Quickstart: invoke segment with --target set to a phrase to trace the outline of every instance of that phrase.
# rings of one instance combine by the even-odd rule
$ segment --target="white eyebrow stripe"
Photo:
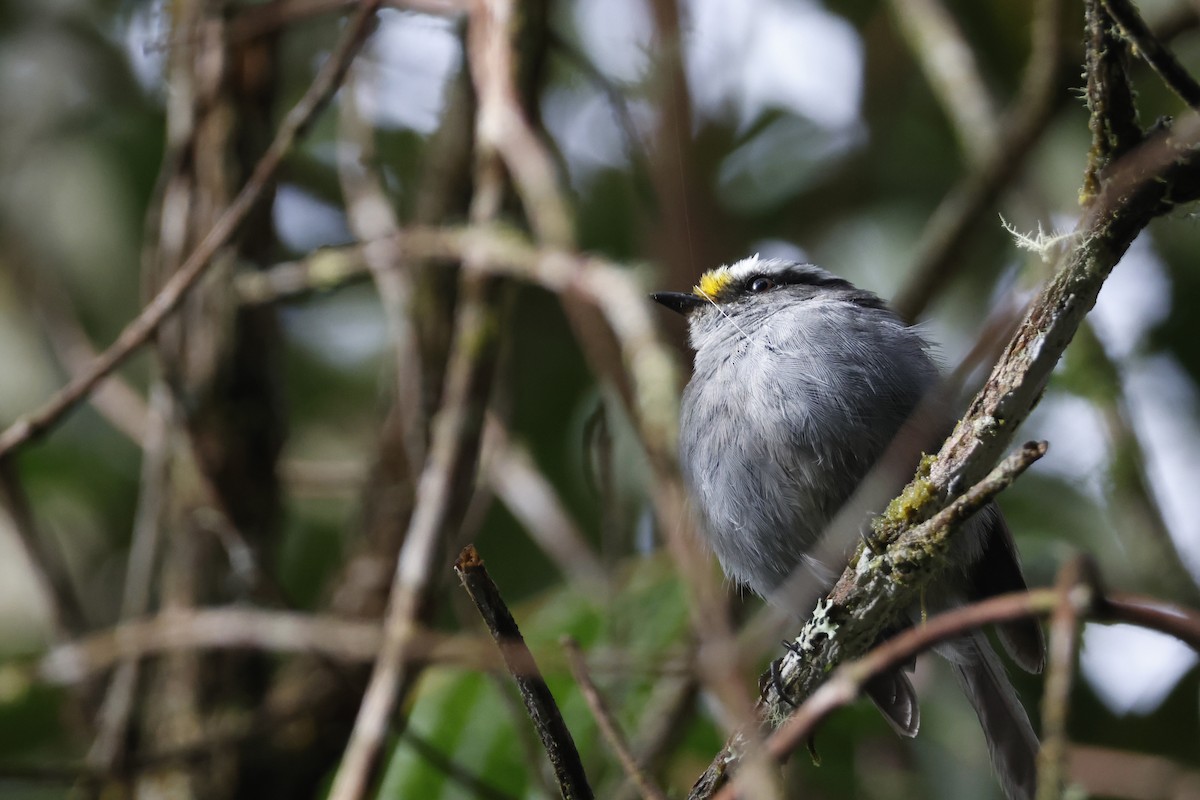
[[[734,282],[740,282],[756,275],[774,276],[789,273],[793,276],[808,274],[814,278],[814,283],[841,279],[821,268],[811,264],[804,264],[778,259],[762,259],[758,253],[746,258],[729,265],[725,268]]]

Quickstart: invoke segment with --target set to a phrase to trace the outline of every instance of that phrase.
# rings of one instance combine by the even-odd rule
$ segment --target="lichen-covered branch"
[[[1103,170],[1090,173],[1100,183],[1074,235],[1073,246],[1056,275],[1043,287],[986,383],[924,474],[915,479],[924,484],[926,501],[911,510],[910,520],[886,532],[893,543],[882,557],[854,559],[826,600],[819,604],[805,631],[828,631],[831,620],[837,626],[836,635],[811,637],[803,659],[790,653],[783,662],[784,685],[791,697],[808,697],[832,666],[865,653],[876,635],[898,617],[916,595],[938,572],[938,547],[924,537],[932,532],[921,523],[962,492],[985,478],[1042,395],[1049,375],[1093,304],[1105,279],[1139,232],[1152,219],[1178,203],[1200,197],[1200,118],[1191,113],[1166,131],[1159,132]],[[693,788],[692,798],[710,797],[745,753],[745,742],[735,736]],[[1104,122],[1093,129],[1112,130],[1113,125]],[[1122,72],[1108,77],[1116,82]]]

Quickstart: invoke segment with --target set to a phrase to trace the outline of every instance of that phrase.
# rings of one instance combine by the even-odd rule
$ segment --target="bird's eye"
[[[751,279],[748,283],[747,287],[750,292],[755,293],[760,293],[768,291],[776,286],[776,283],[770,278],[763,276],[758,276]]]

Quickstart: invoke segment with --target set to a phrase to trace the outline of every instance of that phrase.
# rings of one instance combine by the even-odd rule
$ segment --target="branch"
[[[796,640],[797,647],[786,655],[779,666],[778,680],[769,685],[763,703],[763,716],[769,720],[785,719],[796,697],[813,698],[831,666],[867,652],[893,622],[895,610],[909,608],[919,600],[921,589],[942,564],[952,529],[988,502],[1046,452],[1045,443],[1029,443],[998,466],[989,476],[928,520],[904,532],[881,554],[874,556],[864,549],[850,564],[825,601],[819,602],[812,618]],[[722,789],[750,745],[745,733],[735,734],[692,787],[690,800],[706,800]],[[858,691],[840,687],[822,695],[812,726],[835,708],[848,702]]]
[[[995,149],[997,134],[995,122],[996,114],[990,94],[978,68],[974,52],[946,7],[938,0],[890,0],[888,7],[898,24],[944,112],[950,117],[961,148],[970,162],[978,162],[983,154]]]
[[[397,254],[389,244],[399,229],[399,220],[384,189],[382,178],[368,166],[376,163],[374,132],[360,113],[351,82],[352,77],[347,79],[347,91],[339,106],[339,124],[338,173],[345,201],[347,223],[355,237],[363,243],[361,253],[372,276],[383,311],[392,350],[393,390],[392,412],[398,421],[400,445],[409,474],[415,474],[424,462],[427,424],[424,401],[427,394],[423,361],[429,357],[421,352],[419,336],[411,311],[416,293],[413,276],[405,271],[393,269]]]
[[[633,377],[632,413],[655,460],[673,461],[677,438],[676,408],[679,371],[675,358],[659,337],[642,290],[629,267],[615,262],[554,247],[539,247],[515,230],[497,225],[477,225],[469,227],[436,227],[414,226],[402,228],[394,245],[400,263],[422,260],[446,262],[465,258],[469,252],[479,258],[463,265],[464,271],[488,275],[503,275],[532,283],[560,295],[569,294],[586,302],[602,315],[619,344],[626,372]],[[358,246],[325,249],[306,260],[282,264],[258,274],[244,273],[237,277],[238,292],[246,302],[269,302],[309,291],[331,289],[368,274]]]
[[[157,382],[152,389],[150,406],[146,413],[144,436],[140,439],[143,451],[139,494],[127,564],[120,614],[123,621],[145,615],[149,609],[171,475],[170,433],[178,422],[174,418],[174,403],[165,384]],[[138,660],[131,658],[120,664],[111,678],[102,704],[96,717],[97,733],[87,756],[88,765],[100,772],[111,771],[122,755],[126,744],[128,723],[134,707],[140,675]]]
[[[249,649],[281,653],[312,653],[345,662],[369,662],[377,656],[383,639],[379,623],[352,620],[336,616],[316,616],[309,613],[260,611],[240,608],[212,608],[200,610],[166,611],[148,619],[132,621],[53,648],[36,662],[36,676],[49,683],[63,685],[80,683],[106,671],[119,662],[165,653],[205,649]],[[432,662],[458,663],[483,670],[496,666],[490,647],[483,641],[419,630],[412,632],[413,655]]]
[[[1002,595],[936,615],[919,626],[910,628],[883,643],[858,660],[841,665],[827,681],[808,698],[767,741],[767,748],[773,759],[782,760],[801,746],[814,734],[818,725],[832,713],[856,700],[865,685],[871,678],[907,662],[914,657],[940,643],[985,626],[1050,613],[1060,602],[1060,592],[1044,589]],[[717,800],[731,800],[735,795],[734,784],[724,784],[720,791],[712,795]]]
[[[97,356],[96,350],[53,265],[42,263],[30,263],[23,257],[13,267],[17,287],[28,294],[28,301],[39,318],[42,332],[61,367],[71,378],[87,369]],[[98,387],[91,397],[91,403],[99,414],[115,429],[137,444],[141,443],[147,424],[147,403],[135,388],[120,376],[113,376],[105,385]]]
[[[1059,800],[1062,796],[1068,744],[1067,721],[1070,694],[1075,673],[1081,632],[1080,617],[1094,606],[1099,584],[1092,565],[1083,559],[1074,559],[1061,568],[1057,584],[1059,600],[1051,616],[1048,646],[1048,659],[1042,707],[1042,744],[1037,761],[1037,800]]]
[[[406,652],[416,621],[429,600],[437,557],[450,532],[458,528],[465,515],[477,471],[485,411],[490,392],[501,330],[505,327],[497,299],[495,282],[483,279],[475,268],[484,261],[482,255],[468,249],[463,254],[463,269],[452,347],[446,371],[442,404],[434,418],[428,455],[418,481],[416,502],[397,561],[390,590],[384,628],[385,637],[329,795],[332,800],[357,800],[363,796],[377,766],[389,721],[414,674],[414,661]],[[480,103],[476,119],[476,184],[469,214],[471,225],[491,224],[500,212],[507,186],[505,166],[515,175],[523,174],[511,158],[501,163],[499,139],[508,134],[507,129],[524,121],[519,109],[507,109],[516,100],[511,35],[514,18],[512,3],[505,0],[482,0],[472,5],[468,29],[469,64]],[[526,211],[536,231],[545,236],[551,233],[540,212],[527,205]],[[541,143],[521,138],[521,143],[536,150]]]
[[[0,460],[7,458],[17,448],[42,435],[79,404],[115,369],[150,339],[160,325],[178,306],[209,268],[217,251],[229,241],[265,192],[287,153],[338,88],[347,69],[370,30],[370,25],[381,0],[362,0],[358,12],[349,24],[337,46],[317,73],[307,91],[285,117],[272,141],[245,184],[189,256],[138,316],[128,323],[113,343],[42,406],[18,419],[0,434]]]
[[[1142,141],[1143,135],[1137,121],[1137,112],[1127,70],[1129,56],[1127,43],[1115,34],[1114,22],[1100,0],[1085,0],[1087,59],[1086,69],[1087,81],[1086,99],[1090,115],[1089,124],[1092,134],[1092,144],[1082,194],[1085,204],[1091,201],[1103,183],[1103,171]]]
[[[1200,653],[1200,614],[1192,610],[1162,602],[1148,597],[1119,593],[1114,593],[1104,598],[1098,609],[1097,618],[1103,622],[1131,624],[1158,631],[1178,638]]]
[[[573,739],[518,627],[474,547],[469,544],[458,557],[454,569],[485,622],[515,682],[552,765],[564,800],[591,800],[593,794]]]
[[[1141,56],[1161,78],[1166,85],[1194,110],[1200,110],[1200,85],[1153,33],[1133,5],[1126,0],[1103,0],[1106,11],[1116,21],[1125,37],[1132,43],[1137,54]]]
[[[891,305],[903,319],[916,320],[939,291],[946,286],[951,275],[969,263],[961,254],[971,229],[981,216],[1021,174],[1021,167],[1053,116],[1059,83],[1058,77],[1064,58],[1065,3],[1060,0],[1043,0],[1038,5],[1032,34],[1033,45],[1021,88],[1003,120],[1006,130],[998,141],[978,144],[980,151],[968,154],[975,166],[943,199],[922,232],[907,280]],[[964,132],[959,135],[968,144],[975,141]]]
[[[590,675],[585,658],[577,641],[566,635],[561,641],[566,653],[570,670],[603,736],[613,751],[626,774],[637,787],[644,800],[666,800],[666,795],[644,771],[630,750],[627,740]]]
[[[1051,675],[1047,689],[1047,704],[1064,707],[1074,669],[1079,623],[1083,619],[1134,624],[1176,636],[1200,652],[1200,613],[1144,598],[1102,594],[1093,568],[1086,559],[1074,559],[1062,568],[1056,588],[1009,593],[938,614],[921,625],[909,628],[880,644],[858,660],[841,665],[829,679],[806,700],[768,740],[766,746],[771,758],[782,761],[811,738],[819,724],[833,712],[857,699],[866,683],[873,677],[911,661],[916,656],[938,644],[987,626],[1033,617],[1052,616]],[[1065,744],[1061,753],[1050,753],[1060,720],[1047,724],[1051,732],[1043,748],[1043,759],[1058,759],[1066,754]],[[1041,780],[1053,782],[1056,792],[1047,796],[1058,797],[1058,770],[1043,772]],[[726,784],[715,796],[719,800],[732,800],[735,787]],[[1054,637],[1055,629],[1067,636],[1059,636],[1056,654]],[[1058,709],[1046,713],[1058,714]]]
[[[784,686],[790,697],[809,697],[833,664],[861,655],[937,573],[938,542],[944,543],[946,532],[921,523],[964,486],[977,483],[1006,448],[1040,396],[1054,366],[1093,303],[1105,279],[1133,239],[1152,218],[1180,201],[1200,196],[1200,172],[1197,148],[1200,143],[1200,117],[1194,114],[1140,146],[1107,171],[1099,190],[1075,234],[1076,245],[1060,270],[1038,295],[985,385],[926,473],[918,476],[905,491],[927,499],[905,507],[905,518],[883,526],[883,540],[894,542],[883,555],[869,560],[862,555],[853,559],[825,602],[820,603],[801,636],[806,658],[790,655],[783,662]],[[745,739],[739,735],[732,738],[693,788],[693,798],[712,796],[745,751]],[[927,544],[924,537],[937,531],[937,538]],[[830,624],[836,626],[835,636],[828,633]]]
[[[495,452],[483,464],[486,479],[505,506],[562,574],[589,594],[606,595],[610,590],[608,578],[603,565],[548,477],[538,468],[526,447],[510,440],[506,431],[493,420],[489,435],[496,439]]]

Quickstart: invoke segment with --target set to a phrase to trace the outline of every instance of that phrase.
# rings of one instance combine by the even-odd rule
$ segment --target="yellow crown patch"
[[[727,267],[723,266],[704,273],[693,290],[693,294],[712,300],[720,294],[735,280]]]

